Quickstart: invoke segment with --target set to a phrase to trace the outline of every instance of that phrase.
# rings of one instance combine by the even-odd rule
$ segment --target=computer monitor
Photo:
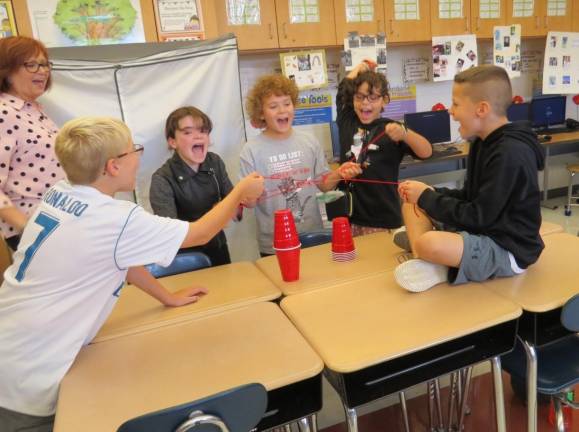
[[[513,122],[526,121],[530,120],[530,103],[520,103],[518,104],[511,104],[507,111],[507,117],[509,121]]]
[[[532,127],[537,128],[548,128],[552,126],[564,124],[565,122],[566,106],[566,96],[550,96],[548,97],[534,98],[531,102],[530,110],[531,114]]]
[[[413,113],[408,113],[404,115],[404,122],[407,127],[423,136],[431,143],[437,143],[448,142],[451,140],[450,121],[450,117],[447,110],[441,110],[439,111],[429,111]]]

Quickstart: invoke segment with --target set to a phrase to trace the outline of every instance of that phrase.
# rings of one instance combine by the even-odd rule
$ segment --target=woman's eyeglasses
[[[45,63],[40,63],[33,61],[35,62],[27,62],[23,63],[24,68],[30,73],[37,73],[40,69],[41,67],[47,71],[51,70],[53,66],[53,63],[49,61]]]
[[[117,155],[116,158],[121,158],[130,154],[135,153],[143,152],[144,150],[144,146],[140,144],[134,144],[134,150]]]

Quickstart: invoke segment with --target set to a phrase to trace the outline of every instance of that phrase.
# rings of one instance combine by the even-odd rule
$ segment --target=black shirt
[[[155,214],[191,222],[197,220],[210,210],[231,191],[233,187],[221,158],[216,153],[208,152],[205,160],[196,172],[183,161],[175,151],[173,156],[153,174],[150,189],[150,203]],[[222,230],[205,246],[220,247],[226,244],[225,234]]]
[[[406,143],[393,141],[386,135],[381,135],[387,123],[395,122],[387,118],[380,118],[369,124],[362,124],[355,113],[353,105],[353,97],[355,90],[353,80],[346,78],[340,82],[337,97],[337,121],[340,139],[340,162],[345,162],[353,159],[350,150],[353,143],[353,137],[357,134],[361,135],[363,144],[373,143],[362,156],[354,161],[362,162],[363,173],[356,178],[394,182],[398,181],[400,163],[405,154],[414,154]],[[399,196],[397,192],[397,185],[351,182],[346,186],[341,181],[340,189],[347,187],[352,191],[353,205],[353,213],[350,219],[352,223],[363,226],[383,228],[396,228],[402,225],[402,221]]]
[[[539,231],[541,223],[540,196],[537,171],[544,168],[544,150],[539,144],[535,133],[528,127],[514,123],[509,123],[495,130],[484,140],[478,139],[471,144],[468,160],[466,179],[463,189],[436,188],[435,191],[428,189],[423,192],[418,201],[419,206],[426,211],[429,216],[439,221],[470,233],[489,236],[499,245],[513,254],[519,267],[526,268],[537,260],[544,246]]]

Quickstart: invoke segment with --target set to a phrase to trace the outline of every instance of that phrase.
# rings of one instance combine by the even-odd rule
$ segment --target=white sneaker
[[[422,292],[427,290],[438,284],[447,282],[448,278],[448,267],[441,265],[432,263],[419,259],[411,259],[397,266],[394,272],[394,276],[397,283],[406,290],[413,292]]]
[[[407,233],[406,226],[402,226],[393,232],[393,243],[400,248],[408,252],[412,252],[410,242]]]

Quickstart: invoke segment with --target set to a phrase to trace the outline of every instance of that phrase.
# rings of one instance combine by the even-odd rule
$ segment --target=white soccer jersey
[[[114,199],[89,186],[73,186],[65,181],[60,181],[48,191],[27,225],[13,263],[4,274],[5,281],[0,288],[0,407],[31,415],[46,416],[54,413],[58,387],[82,346],[89,343],[108,316],[118,297],[125,280],[128,267],[156,263],[166,266],[171,263],[186,235],[189,225],[185,222],[151,215],[133,203]]]

